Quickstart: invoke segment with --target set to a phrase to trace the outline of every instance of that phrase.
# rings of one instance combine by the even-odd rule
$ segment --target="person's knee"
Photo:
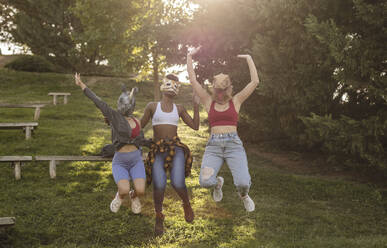
[[[141,196],[140,197],[144,195],[145,193],[145,188],[139,188],[141,189],[136,189],[135,191],[137,196]]]
[[[162,175],[157,176],[157,174],[153,174],[153,179],[152,177],[154,188],[161,190],[164,190],[166,186],[167,182],[167,180],[166,176],[160,176]]]
[[[123,186],[119,187],[118,188],[119,194],[122,196],[128,195],[130,190],[129,187]]]
[[[166,183],[157,182],[153,182],[154,186],[154,189],[159,190],[165,190],[166,184]]]
[[[201,187],[211,187],[215,186],[216,182],[215,177],[215,171],[213,168],[209,167],[203,167],[200,175],[199,180]]]
[[[145,193],[145,181],[143,182],[139,181],[141,182],[137,182],[137,185],[135,182],[134,186],[135,192],[137,196],[143,196]]]
[[[179,189],[186,188],[185,179],[183,178],[184,179],[171,180],[171,184],[174,188]]]

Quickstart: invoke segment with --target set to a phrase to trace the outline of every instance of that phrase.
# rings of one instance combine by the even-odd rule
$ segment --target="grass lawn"
[[[320,176],[302,175],[278,168],[273,161],[248,151],[249,166],[252,179],[251,196],[256,204],[255,212],[246,214],[242,202],[238,199],[228,167],[224,165],[220,173],[225,179],[224,198],[220,203],[213,202],[209,190],[200,187],[198,179],[201,158],[208,135],[206,115],[202,110],[200,131],[196,132],[181,124],[178,131],[182,141],[190,145],[195,158],[192,176],[186,179],[196,219],[192,225],[185,222],[181,202],[168,183],[164,205],[166,232],[162,237],[153,237],[154,214],[151,187],[147,188],[146,196],[142,199],[143,210],[140,215],[132,214],[128,200],[116,215],[110,212],[109,205],[116,192],[116,186],[113,180],[110,162],[61,162],[57,167],[57,176],[55,180],[49,178],[47,161],[26,163],[22,168],[22,180],[15,181],[14,170],[10,163],[0,163],[0,217],[13,216],[17,218],[14,227],[0,229],[0,247],[188,247],[252,247],[256,248],[287,247],[387,247],[387,191],[372,185]],[[47,92],[62,91],[71,93],[68,104],[49,105],[42,109],[38,128],[28,142],[21,130],[0,130],[0,155],[89,155],[98,154],[102,146],[110,142],[110,129],[104,124],[102,115],[73,82],[72,75],[16,72],[0,69],[0,102],[15,103],[40,102],[52,102]],[[152,100],[152,85],[147,83],[137,84],[121,78],[84,78],[85,83],[98,95],[112,106],[116,106],[116,100],[120,93],[120,84],[125,83],[131,87],[135,84],[140,88],[135,115],[140,117],[147,102]],[[0,108],[0,122],[32,121],[34,111],[30,109],[12,109]],[[191,110],[191,89],[186,85],[177,100]],[[145,136],[152,137],[151,124],[147,125]]]

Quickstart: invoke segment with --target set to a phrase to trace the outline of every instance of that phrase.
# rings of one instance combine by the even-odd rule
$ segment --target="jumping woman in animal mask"
[[[240,197],[244,204],[245,209],[249,212],[254,211],[255,207],[254,203],[248,194],[251,182],[246,154],[242,142],[238,136],[237,131],[238,114],[242,104],[253,92],[256,88],[259,82],[257,71],[253,61],[250,55],[238,55],[239,58],[246,59],[250,70],[251,82],[240,92],[232,97],[232,84],[228,75],[222,74],[215,75],[212,84],[212,95],[208,94],[206,90],[197,82],[192,63],[192,56],[199,51],[200,47],[192,50],[187,56],[187,68],[190,81],[194,90],[199,97],[207,112],[211,131],[210,137],[206,146],[202,161],[200,176],[200,186],[208,188],[213,188],[213,199],[217,202],[221,201],[223,196],[222,189],[224,181],[223,177],[217,176],[221,167],[225,161],[232,173],[234,184]]]
[[[188,147],[180,141],[177,135],[178,122],[180,118],[190,127],[197,131],[199,127],[199,106],[198,108],[199,99],[194,97],[194,114],[193,118],[188,114],[185,108],[181,105],[174,103],[174,99],[178,93],[180,85],[177,76],[170,74],[165,77],[163,84],[160,87],[162,94],[162,98],[160,102],[151,102],[147,104],[141,122],[142,129],[152,118],[153,134],[153,142],[146,163],[147,180],[149,184],[153,180],[153,189],[154,205],[156,214],[155,231],[155,235],[161,235],[164,231],[163,223],[164,217],[162,210],[165,189],[167,181],[167,172],[169,172],[171,183],[176,192],[182,200],[185,217],[186,222],[192,222],[194,218],[194,214],[191,207],[185,181],[185,177],[191,174],[192,156]]]
[[[80,79],[80,75],[75,73],[75,84],[81,87],[85,95],[95,103],[109,123],[112,129],[112,139],[115,151],[112,163],[112,174],[119,190],[110,205],[111,212],[117,213],[125,196],[130,196],[132,212],[137,214],[141,212],[141,204],[139,198],[144,195],[146,178],[146,175],[140,146],[146,144],[141,128],[140,122],[132,116],[135,105],[135,95],[138,91],[137,86],[129,93],[123,88],[122,92],[117,102],[117,110],[112,109],[89,89]],[[134,190],[130,190],[130,180],[133,180]]]

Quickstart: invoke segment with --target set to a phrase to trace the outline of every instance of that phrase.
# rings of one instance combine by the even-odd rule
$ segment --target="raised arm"
[[[89,99],[93,101],[95,105],[99,108],[104,116],[105,117],[111,122],[113,116],[115,111],[112,109],[104,102],[82,82],[80,78],[80,74],[76,73],[75,76],[75,84],[79,86],[83,91],[84,93]]]
[[[259,84],[259,80],[257,71],[253,60],[250,55],[238,55],[239,58],[245,58],[247,61],[249,68],[251,80],[251,82],[245,86],[245,88],[235,95],[233,99],[235,104],[239,107],[254,91],[258,85]]]
[[[147,104],[144,111],[143,116],[142,116],[140,121],[141,123],[141,128],[144,128],[152,117],[153,115],[153,110],[152,112],[153,105],[156,103],[151,102]]]
[[[199,100],[194,94],[193,98],[194,114],[193,118],[190,116],[184,107],[185,106],[180,105],[176,106],[178,107],[179,116],[181,117],[185,124],[186,124],[190,127],[195,130],[198,130],[199,128],[200,117],[199,116]]]
[[[199,96],[201,101],[204,105],[211,104],[211,97],[207,92],[196,79],[196,75],[194,71],[192,57],[195,54],[200,50],[200,47],[196,48],[195,47],[192,51],[187,54],[187,69],[189,77],[189,79],[195,93]]]

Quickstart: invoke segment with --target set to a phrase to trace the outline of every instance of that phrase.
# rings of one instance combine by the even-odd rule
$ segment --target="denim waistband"
[[[210,139],[217,139],[230,138],[234,138],[239,137],[237,133],[238,132],[232,132],[230,133],[226,133],[212,134],[210,135]]]

